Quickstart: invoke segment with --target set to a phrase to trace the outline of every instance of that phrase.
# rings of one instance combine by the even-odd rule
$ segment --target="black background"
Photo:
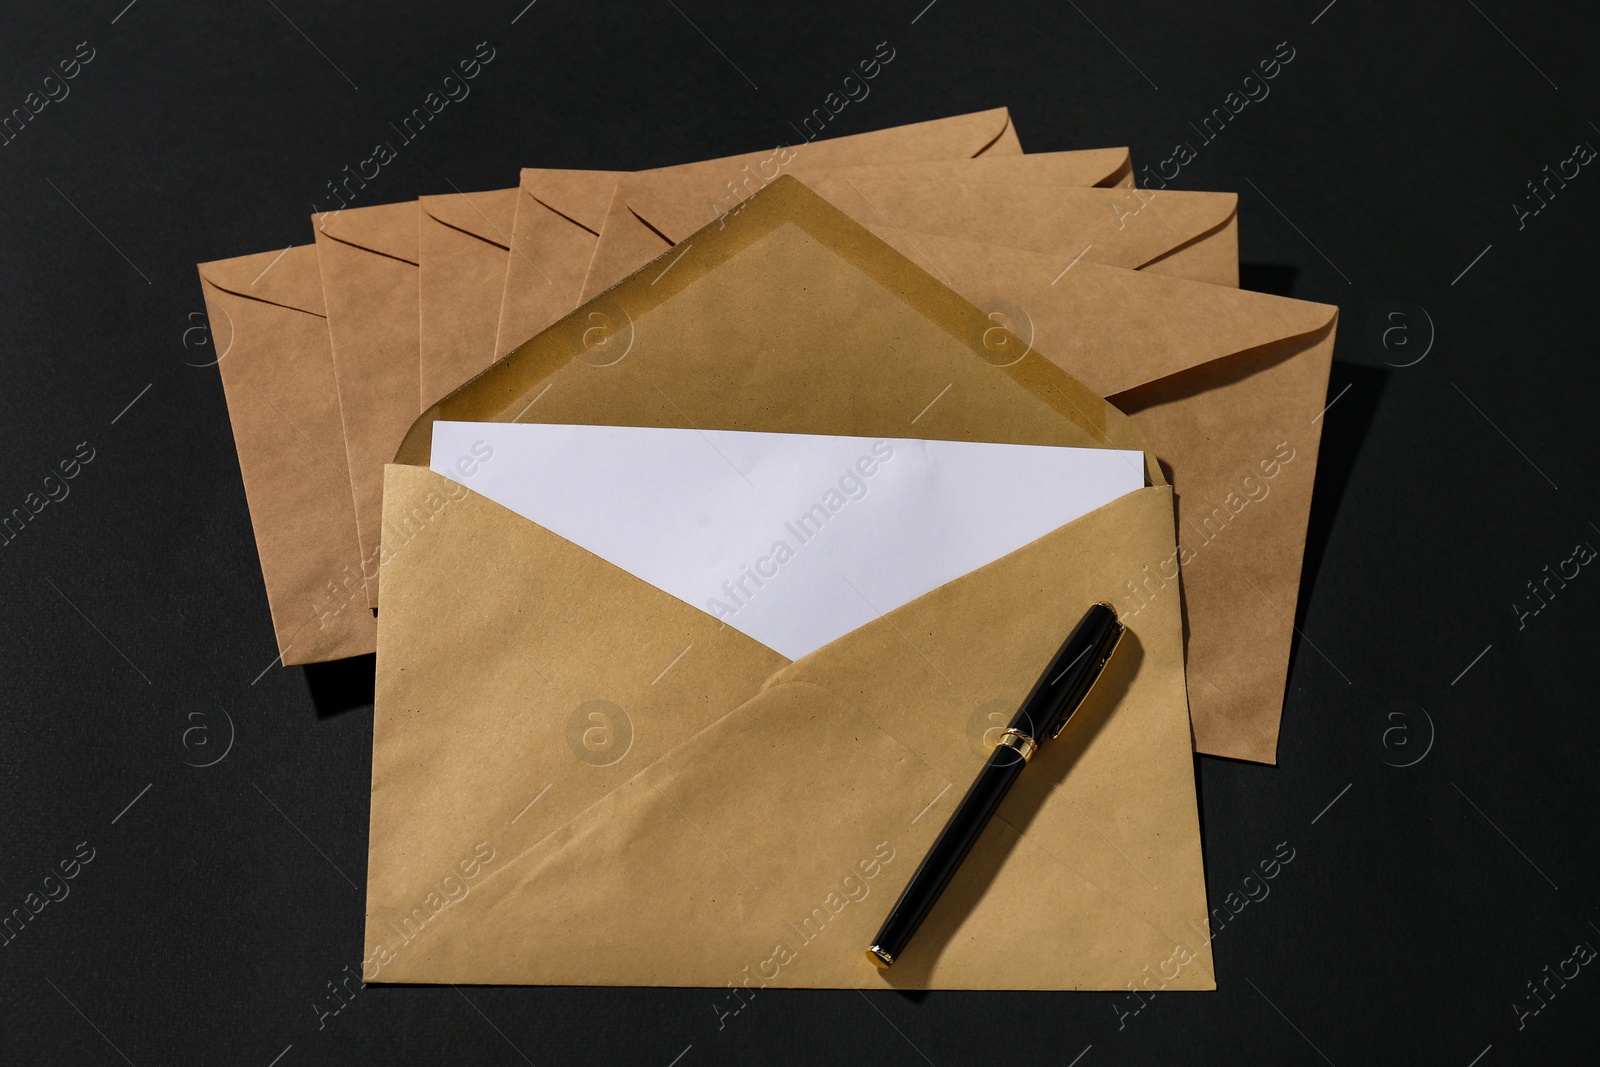
[[[1600,974],[1590,965],[1536,1015],[1524,984],[1600,938],[1597,900],[1594,657],[1600,576],[1586,569],[1520,629],[1513,603],[1581,542],[1600,543],[1591,461],[1597,442],[1594,320],[1600,175],[1589,166],[1535,216],[1525,183],[1599,139],[1594,19],[1570,4],[1474,0],[1022,5],[965,0],[759,5],[697,0],[608,5],[562,0],[484,2],[348,4],[96,0],[85,4],[8,4],[0,20],[0,113],[9,112],[85,39],[96,57],[0,154],[0,511],[18,504],[81,441],[96,452],[61,500],[0,551],[3,735],[0,744],[0,911],[10,911],[82,840],[96,851],[64,900],[50,905],[0,952],[0,1061],[79,1064],[540,1063],[1081,1063],[1538,1063],[1594,1052]],[[1207,875],[1215,905],[1283,841],[1296,859],[1215,938],[1217,993],[1158,995],[1135,1016],[1115,994],[765,992],[720,1029],[711,990],[371,987],[320,1026],[314,1004],[361,952],[370,738],[370,660],[351,668],[268,669],[275,650],[219,380],[206,344],[194,263],[309,242],[312,202],[483,40],[497,53],[480,78],[369,186],[366,203],[516,183],[519,166],[638,168],[773,146],[884,39],[898,56],[829,129],[841,134],[1007,104],[1029,151],[1130,144],[1137,164],[1157,162],[1284,40],[1296,58],[1173,185],[1239,192],[1245,284],[1343,308],[1278,768],[1199,758]]]

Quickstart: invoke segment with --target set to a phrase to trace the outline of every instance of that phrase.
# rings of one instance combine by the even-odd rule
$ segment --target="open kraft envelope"
[[[933,258],[952,287],[1008,325],[1023,343],[1017,354],[1032,347],[1127,413],[1145,435],[1173,485],[1178,501],[1178,556],[1140,562],[1123,581],[1116,603],[1125,615],[1160,597],[1181,595],[1185,614],[1189,699],[1197,752],[1266,763],[1275,761],[1314,480],[1338,314],[1335,307],[1082,262],[1060,273],[1055,256],[925,234],[907,254]],[[938,407],[925,416],[937,426]]]
[[[1232,195],[965,183],[935,193],[908,183],[845,182],[821,170],[805,184],[831,191],[833,201],[910,259],[986,310],[990,317],[1134,416],[1168,470],[1178,497],[1181,550],[1176,559],[1147,560],[1127,576],[1122,603],[1130,611],[1154,595],[1178,596],[1180,563],[1188,638],[1190,703],[1198,752],[1270,764],[1276,757],[1301,568],[1337,314],[1334,307],[1236,290],[1238,270],[1235,201]],[[663,209],[656,216],[670,229],[694,224],[692,208],[676,219]],[[1138,275],[1104,268],[1119,255]],[[1002,172],[1017,162],[1000,158],[983,169]],[[870,206],[857,192],[872,188]]]
[[[910,948],[889,973],[870,966],[864,948],[984,757],[984,734],[1013,711],[1088,603],[1113,597],[1128,567],[1173,549],[1172,493],[1147,455],[1145,486],[881,616],[794,662],[673,596],[430,469],[434,421],[618,425],[1147,450],[1131,421],[1035,352],[1019,358],[985,315],[792,180],[780,178],[723,227],[698,237],[667,276],[644,272],[542,334],[422,416],[385,475],[384,605],[380,617],[365,964],[366,981],[838,987],[1121,989],[1151,969],[1173,989],[1213,989],[1177,598],[1139,611],[1092,702],[1058,740],[1044,746]],[[598,347],[587,316],[593,307],[624,327]]]
[[[495,355],[505,354],[573,310],[580,302],[599,234],[605,228],[617,181],[628,172],[529,168],[522,171],[512,247],[506,268]],[[884,129],[637,172],[643,175],[698,175],[702,191],[708,182],[715,196],[744,196],[777,175],[818,166],[875,163],[888,167],[911,162],[1018,156],[1022,150],[1006,108],[1000,108]],[[620,220],[611,237],[647,248],[644,263],[669,246],[646,225],[632,218]],[[1087,162],[1086,169],[1114,171],[1118,164],[1098,159]],[[1126,149],[1117,151],[1126,165]]]
[[[915,230],[971,236],[989,231],[1030,230],[1028,241],[1062,250],[1063,263],[1075,256],[1136,268],[1179,254],[1178,273],[1219,284],[1237,283],[1236,233],[1228,224],[1237,207],[1234,194],[1168,192],[1155,205],[1148,194],[1120,184],[1127,161],[1126,149],[1099,149],[1034,156],[985,156],[972,160],[910,165],[894,169],[813,165],[788,171],[871,230]],[[590,298],[703,227],[738,209],[749,189],[719,187],[716,175],[642,172],[620,178],[584,286],[584,299]],[[1144,225],[1127,224],[1137,213]]]
[[[340,412],[316,250],[308,245],[202,264],[198,267],[281,662],[286,665],[318,662],[373,652],[377,626],[366,602]]]
[[[358,536],[364,561],[379,560],[383,466],[422,407],[419,377],[419,203],[413,201],[328,212],[313,216],[322,287],[326,304]],[[370,607],[377,604],[377,567],[366,567],[365,596]]]

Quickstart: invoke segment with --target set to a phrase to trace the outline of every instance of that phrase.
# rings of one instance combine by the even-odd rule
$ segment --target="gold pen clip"
[[[1096,674],[1089,688],[1085,693],[1079,706],[1088,703],[1105,673],[1104,668],[1113,656],[1127,628],[1119,620],[1114,623],[1115,629],[1109,645],[1096,667]],[[1057,739],[1073,716],[1064,717],[1051,735],[1052,739]],[[1116,620],[1116,612],[1113,605],[1102,601],[1101,605],[1111,611]]]

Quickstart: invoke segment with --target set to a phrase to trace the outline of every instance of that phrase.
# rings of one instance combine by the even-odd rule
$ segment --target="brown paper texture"
[[[513,231],[512,253],[507,262],[496,334],[496,356],[505,354],[567,314],[579,303],[579,295],[619,172],[534,169],[522,170]]]
[[[921,203],[927,216],[898,215],[908,225],[868,224],[874,234],[976,303],[1030,345],[1139,418],[1174,482],[1179,502],[1183,597],[1189,631],[1190,699],[1197,751],[1259,762],[1275,762],[1320,428],[1314,421],[1325,402],[1336,310],[1322,305],[1188,284],[1178,278],[1237,284],[1236,218],[1232,194],[1158,194],[1131,218],[1125,190],[967,185],[939,198],[902,181],[896,213]],[[1165,242],[1178,248],[1143,264],[1146,283],[1098,266],[1094,249],[1083,255],[1031,250],[1017,245],[1084,249],[1083,222],[1120,219],[1131,237],[1125,262],[1136,263]],[[1174,595],[1177,565],[1165,558],[1144,562],[1128,577],[1122,602],[1125,612],[1157,595]],[[827,172],[807,183],[831,187],[846,202],[856,191]],[[978,241],[910,228],[913,224],[981,235]],[[1016,220],[1016,211],[1032,211],[1038,230]],[[1013,160],[986,163],[992,173],[1009,169]]]
[[[993,148],[971,159],[918,161],[912,164],[868,163],[826,168],[830,175],[873,180],[909,180],[943,182],[974,182],[983,184],[1067,186],[1080,187],[1131,187],[1133,183],[1131,156],[1127,146],[1027,154],[1002,153]]]
[[[860,139],[870,135],[807,143],[761,154],[759,160],[750,157],[708,161],[622,176],[614,195],[583,286],[582,299],[588,300],[662,253],[679,240],[737,206],[780,174],[802,177],[827,168],[873,162],[884,164],[1019,156],[1023,153],[1005,109],[879,131],[882,141],[873,143],[870,156]],[[643,213],[631,204],[631,191],[646,190],[657,177],[670,180],[686,197],[673,206],[690,210],[695,220],[677,234],[664,231],[648,212],[662,205],[659,200]],[[1000,137],[991,135],[997,124],[1004,125]]]
[[[496,330],[518,195],[516,188],[477,193],[458,193],[420,198],[419,281],[419,411],[487,367],[496,357]]]
[[[369,653],[375,648],[376,625],[367,606],[334,371],[315,247],[309,245],[199,265],[199,271],[281,661],[287,666]]]
[[[914,227],[920,217],[931,216],[937,233],[941,215],[954,212],[962,225],[982,225],[969,206],[941,201],[941,190],[955,188],[1001,193],[1017,186],[1034,186],[1046,202],[1053,203],[1052,190],[1112,186],[1131,180],[1131,165],[1126,148],[1071,151],[1030,156],[994,154],[993,149],[977,158],[840,166],[810,156],[791,161],[788,171],[870,228]],[[660,254],[669,242],[676,243],[734,209],[758,186],[753,181],[727,181],[727,171],[680,168],[621,176],[584,290],[586,299]],[[1076,210],[1066,220],[1055,220],[1055,230],[1076,238],[1078,228],[1102,223],[1109,208],[1139,194],[1128,190],[1070,202]],[[907,209],[904,196],[893,202],[902,218],[890,218],[861,189],[875,189],[885,182],[891,190],[905,185],[926,194]],[[1160,232],[1171,234],[1174,222],[1181,226],[1184,212],[1168,210]],[[1216,223],[1214,218],[1201,228],[1189,225],[1182,238],[1170,237],[1162,251]],[[1204,209],[1213,215],[1226,205],[1218,203]],[[1162,240],[1145,230],[1144,241]],[[640,234],[647,229],[655,238],[647,241]],[[1138,259],[1133,252],[1123,254],[1123,260]],[[1188,205],[1187,215],[1196,215],[1195,205]]]
[[[1175,280],[1193,273],[1194,280],[1237,285],[1236,202],[1232,194],[1157,194],[1146,202],[1120,200],[1129,190],[959,185],[939,197],[909,181],[890,182],[895,216],[877,216],[834,171],[806,181],[832,189],[838,201],[854,202],[874,234],[987,311],[991,319],[1139,418],[1173,479],[1179,502],[1183,597],[1189,630],[1190,700],[1197,751],[1265,763],[1275,762],[1320,427],[1314,420],[1325,402],[1336,312],[1331,307]],[[1126,612],[1157,595],[1175,595],[1177,562],[1146,560],[1128,578],[1121,603]],[[1145,283],[1101,267],[1083,234],[1088,223],[1129,237],[1123,261],[1153,278]],[[650,188],[664,190],[662,204],[687,203],[682,180],[663,176]],[[992,174],[1006,173],[1017,161],[999,159],[982,164]],[[657,213],[672,225],[687,225],[691,211],[675,221],[664,206]],[[1175,250],[1147,259],[1164,245]]]
[[[784,922],[818,930],[770,982],[825,987],[876,981],[864,945],[953,803],[949,788],[981,765],[986,711],[1019,700],[1072,621],[1141,555],[1172,551],[1172,499],[1158,468],[1146,464],[1153,484],[792,664],[714,619],[426,469],[432,420],[583,422],[1145,448],[1130,421],[1034,352],[1017,357],[1017,339],[793,181],[777,181],[720,231],[696,235],[666,274],[643,273],[536,338],[420,418],[388,471],[369,868],[366,980],[723,985],[771,957]],[[1211,988],[1177,599],[1141,611],[1099,719],[1087,716],[1062,738],[1045,773],[1017,794],[892,980],[916,988],[1114,988],[1183,954],[1170,988]],[[1014,924],[1016,892],[1059,884],[1063,907],[1029,935]],[[870,895],[836,924],[829,894],[876,863]]]
[[[524,169],[513,240],[513,255],[508,263],[497,335],[497,353],[504,354],[567,314],[584,299],[584,284],[600,232],[606,225],[616,181],[625,172]],[[778,175],[814,166],[970,158],[979,154],[1020,155],[1021,150],[1005,108],[652,170],[641,174],[690,174],[712,183],[714,193],[741,199]],[[613,222],[611,243],[625,242],[640,266],[671,246],[631,216]],[[1102,172],[1114,159],[1098,158],[1088,165]]]
[[[420,208],[416,201],[346,210],[314,216],[317,252],[327,311],[358,533],[364,560],[379,559],[383,463],[388,461],[420,407],[418,260]],[[369,605],[377,606],[377,581],[369,577],[365,587]]]
[[[1040,157],[970,161],[964,166],[983,173],[960,175],[959,164],[942,164],[931,178],[912,165],[890,178],[860,176],[861,168],[814,170],[801,178],[811,188],[947,284],[943,266],[928,252],[928,234],[1048,253],[1055,263],[1052,277],[1080,262],[1102,263],[1237,287],[1238,277],[1235,194],[1080,187],[1073,167],[1059,168],[1061,181],[1046,183],[1050,171],[1035,164]],[[613,211],[626,210],[648,219],[659,234],[679,240],[713,220],[709,198],[695,196],[693,180],[665,175],[647,183],[630,175],[620,180]],[[623,265],[621,255],[607,250],[609,236],[601,241],[595,257]]]
[[[374,838],[366,952],[368,981],[723,986],[729,982],[776,986],[1113,990],[1165,965],[1169,989],[1213,989],[1176,604],[1140,616],[1083,716],[1040,752],[908,951],[887,974],[868,964],[864,948],[984,757],[973,711],[1018,703],[1077,615],[1117,581],[1119,552],[1171,550],[1171,490],[1157,486],[1128,496],[757,681],[771,653],[705,616],[466,490],[386,576],[411,610],[432,589],[436,604],[473,600],[435,659],[439,705],[408,686],[412,714],[387,720],[375,748]],[[625,714],[632,748],[614,764],[596,767],[565,751],[563,701],[525,665],[469,651],[494,629],[535,656],[549,649],[544,671],[578,666],[591,707],[602,692]],[[474,538],[499,535],[532,567],[508,583],[472,582],[449,557]],[[596,596],[554,601],[555,617],[533,624],[518,603],[547,583],[593,582]],[[416,501],[448,484],[428,470],[395,466],[390,468],[389,501]],[[496,714],[470,679],[491,667],[518,713]],[[647,680],[686,637],[690,651],[667,674],[673,689],[655,694]],[[640,609],[650,634],[642,643],[606,622]],[[417,877],[408,884],[386,872],[397,845]],[[450,700],[447,683],[474,686],[473,701]],[[1038,911],[1039,885],[1052,886],[1052,908]],[[598,647],[606,637],[620,642],[620,658]],[[470,776],[474,791],[440,789]]]
[[[1061,188],[1012,182],[1001,188],[976,182],[920,182],[897,178],[890,180],[847,179],[824,175],[808,185],[875,232],[933,234],[1037,251],[1053,256],[1059,272],[1073,262],[1093,262],[1238,287],[1237,194],[1119,188]]]
[[[985,307],[1039,352],[1130,414],[1160,460],[1178,496],[1180,560],[1144,560],[1127,575],[1115,604],[1125,616],[1152,599],[1176,596],[1179,564],[1187,634],[1189,700],[1198,752],[1268,763],[1275,761],[1305,541],[1337,315],[1333,307],[1085,263],[1060,274],[1056,256],[923,234],[918,244],[943,269],[956,291]]]

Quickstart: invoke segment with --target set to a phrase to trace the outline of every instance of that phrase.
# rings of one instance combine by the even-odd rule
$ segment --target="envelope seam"
[[[525,194],[532,200],[547,210],[586,232],[596,237],[600,236],[599,231],[592,229],[576,219],[541,199],[530,191],[524,190]],[[512,240],[515,242],[515,233]]]
[[[317,236],[339,244],[413,266],[421,266],[418,262],[335,236],[325,230],[319,229]]]
[[[324,313],[315,312],[263,297],[247,294],[219,284],[202,274],[201,279],[203,283],[219,291],[239,298],[289,310],[315,317],[326,321],[328,316]]]
[[[507,252],[511,252],[511,246],[489,238],[443,219],[425,209],[428,218],[446,228],[469,236]]]

